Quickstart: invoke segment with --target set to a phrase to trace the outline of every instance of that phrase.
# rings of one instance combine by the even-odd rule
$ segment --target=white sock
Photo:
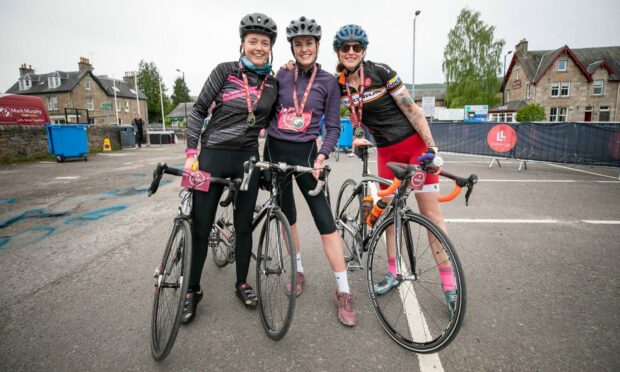
[[[304,270],[302,264],[301,257],[300,253],[297,253],[296,256],[296,261],[297,273],[304,272]]]
[[[349,285],[348,281],[347,272],[345,269],[345,271],[339,272],[334,272],[336,279],[338,287],[338,291],[341,293],[350,293]]]

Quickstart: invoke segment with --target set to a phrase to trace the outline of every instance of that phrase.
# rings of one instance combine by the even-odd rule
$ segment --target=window
[[[565,107],[561,107],[563,108],[559,108],[558,121],[561,122],[566,122],[567,120],[567,108]]]
[[[554,122],[557,121],[557,114],[558,110],[557,107],[554,107],[550,108],[550,115],[549,120],[550,122]]]
[[[93,98],[91,97],[86,97],[86,102],[87,110],[94,110],[94,105]]]
[[[32,86],[32,81],[30,78],[26,78],[24,79],[20,79],[19,82],[19,89],[20,91],[24,91],[30,89]]]
[[[119,112],[120,112],[121,108],[120,105],[121,107],[121,101],[120,99],[116,99],[115,103],[116,107],[116,111]]]
[[[129,101],[126,100],[125,103],[125,112],[129,112]]]
[[[508,123],[509,122],[514,122],[513,117],[513,113],[506,113],[505,121]]]
[[[602,95],[603,93],[603,85],[604,81],[602,80],[595,80],[593,86],[593,95]]]
[[[600,107],[599,116],[599,121],[609,121],[610,119],[610,106],[602,106]]]
[[[48,78],[48,84],[50,89],[52,89],[56,88],[60,86],[61,80],[59,76],[51,76],[49,77]]]
[[[521,70],[517,69],[515,71],[516,76],[516,80],[519,80],[520,78],[520,71]]]
[[[561,84],[560,91],[560,95],[563,97],[568,97],[570,93],[570,82],[562,82]]]
[[[526,83],[526,99],[530,99],[531,97],[531,87],[530,83]]]
[[[567,60],[558,60],[557,67],[559,72],[560,71],[567,71]]]
[[[85,83],[85,89],[87,90],[91,90],[91,82],[90,80],[86,80]]]
[[[58,110],[58,102],[57,97],[49,97],[48,96],[47,101],[48,110]]]
[[[137,92],[133,89],[129,89],[131,93],[131,94],[136,95],[137,95]]]
[[[121,91],[115,86],[113,86],[113,90],[118,93]]]
[[[551,96],[554,97],[558,97],[559,95],[559,91],[560,83],[556,82],[555,82],[551,84]]]

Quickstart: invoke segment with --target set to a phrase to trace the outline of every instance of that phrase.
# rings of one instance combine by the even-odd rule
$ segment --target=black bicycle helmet
[[[239,29],[241,39],[243,39],[247,33],[254,32],[265,34],[270,37],[272,45],[275,41],[277,36],[277,26],[275,22],[271,18],[264,14],[260,13],[252,13],[243,17],[240,22]]]
[[[321,26],[317,24],[314,19],[309,19],[303,16],[298,19],[291,21],[290,25],[286,29],[286,33],[287,39],[290,43],[294,37],[301,36],[311,36],[315,37],[319,42],[322,34],[321,31]]]
[[[346,42],[357,42],[365,48],[369,44],[367,35],[362,27],[354,24],[350,24],[343,26],[339,29],[334,37],[333,44],[334,50],[337,50],[340,46]]]

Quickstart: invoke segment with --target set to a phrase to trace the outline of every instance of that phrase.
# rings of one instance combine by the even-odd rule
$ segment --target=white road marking
[[[519,182],[546,183],[571,183],[582,182],[584,181],[571,180],[556,180],[550,179],[546,180],[534,179],[479,179],[479,182]]]
[[[80,178],[80,176],[58,176],[60,177],[55,177],[56,180],[75,180]]]
[[[558,220],[550,219],[452,219],[446,218],[444,222],[461,223],[496,223],[519,224],[545,224],[558,223]]]
[[[599,173],[588,171],[583,170],[561,165],[549,163],[546,163],[547,165],[561,168],[575,171],[598,176],[608,178],[614,179],[618,179],[619,178],[615,176],[611,176]]]
[[[620,221],[608,220],[582,220],[580,221],[585,223],[592,224],[607,224],[616,225],[620,224]]]
[[[604,183],[602,184],[608,183],[612,183],[610,184],[616,183],[620,183],[620,181],[594,181],[597,183]]]
[[[132,166],[128,166],[116,168],[116,171],[130,170],[139,168],[142,166],[140,165],[130,165]]]
[[[129,155],[131,154],[125,153],[100,153],[99,155],[103,156],[120,157]],[[133,155],[132,153],[131,155]]]

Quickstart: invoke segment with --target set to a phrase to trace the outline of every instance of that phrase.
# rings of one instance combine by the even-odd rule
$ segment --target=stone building
[[[620,46],[574,49],[566,45],[555,50],[528,51],[528,42],[524,39],[517,44],[500,89],[506,102],[501,106],[489,110],[492,120],[511,121],[519,108],[527,104],[536,103],[545,108],[546,120],[550,122],[561,122],[620,121]]]
[[[35,95],[41,97],[46,104],[53,123],[76,123],[109,124],[118,123],[123,124],[129,124],[139,112],[148,123],[147,112],[147,98],[140,90],[136,91],[134,74],[126,73],[122,80],[109,78],[105,75],[95,75],[89,59],[81,57],[78,66],[78,71],[65,72],[61,71],[55,71],[50,73],[36,74],[32,66],[24,64],[19,68],[20,74],[19,80],[5,93],[28,95]]]

